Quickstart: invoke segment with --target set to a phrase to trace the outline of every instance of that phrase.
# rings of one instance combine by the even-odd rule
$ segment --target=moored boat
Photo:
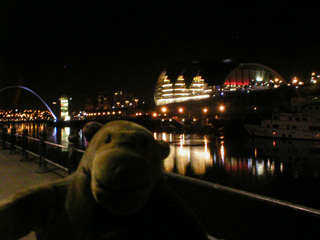
[[[298,139],[313,140],[320,140],[320,115],[307,115],[299,113],[295,114],[289,113],[278,113],[274,113],[270,119],[266,119],[261,121],[260,125],[252,124],[243,124],[248,133],[252,136],[266,137],[279,138]]]

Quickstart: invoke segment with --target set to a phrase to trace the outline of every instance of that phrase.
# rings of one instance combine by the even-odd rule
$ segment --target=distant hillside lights
[[[16,109],[14,110],[7,110],[9,111],[4,110],[0,110],[0,121],[25,121],[44,120],[52,120],[54,119],[50,111],[32,110],[20,110]]]
[[[311,75],[310,83],[313,84],[319,83],[320,81],[320,75],[316,75],[316,73],[314,72],[312,72]]]
[[[296,87],[297,89],[298,87],[299,86],[304,85],[304,82],[303,82],[296,76],[292,78],[292,80],[291,84],[288,84],[288,86],[292,86],[291,85]]]
[[[286,84],[289,86],[292,86],[298,88],[298,87],[303,85],[308,84],[307,81],[301,80],[298,76],[294,76],[292,79],[291,83]],[[320,82],[320,75],[318,75],[314,72],[311,73],[310,84],[319,84]]]
[[[114,95],[113,104],[112,108],[134,108],[138,106],[139,101],[140,100],[132,96],[132,94],[126,93],[122,91],[118,91],[120,92],[115,92]]]

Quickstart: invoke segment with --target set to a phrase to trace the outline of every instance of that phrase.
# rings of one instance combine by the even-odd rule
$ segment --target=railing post
[[[8,128],[7,127],[3,127],[2,135],[2,139],[3,149],[6,149],[6,142],[7,138]]]
[[[15,153],[16,136],[16,129],[17,128],[13,127],[11,129],[11,134],[10,143],[11,141],[10,149],[10,153]]]
[[[23,162],[30,161],[30,159],[28,157],[28,151],[27,153],[28,145],[28,130],[26,129],[23,130],[22,139],[22,159],[19,161]]]
[[[68,137],[69,142],[68,145],[68,173],[70,174],[75,171],[78,165],[78,155],[76,150],[74,150],[78,147],[78,143],[79,137],[78,135],[73,135]]]
[[[45,144],[46,138],[46,131],[45,133],[44,131],[40,133],[39,151],[39,167],[37,171],[35,172],[40,173],[45,173],[49,172],[49,169],[47,167],[47,163],[44,159],[44,158],[46,154],[46,142]]]

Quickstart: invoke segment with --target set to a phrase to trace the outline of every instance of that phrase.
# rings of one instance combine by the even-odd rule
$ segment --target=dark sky
[[[294,73],[307,75],[311,71],[318,71],[320,66],[320,42],[318,37],[320,28],[318,9],[309,1],[212,1],[176,1],[103,0],[71,1],[49,0],[0,0],[0,89],[12,85],[22,85],[34,90],[50,104],[60,94],[68,93],[74,97],[74,104],[82,108],[87,94],[95,95],[101,92],[112,93],[119,90],[130,91],[142,100],[152,100],[154,86],[161,71],[172,64],[181,60],[192,61],[221,60],[227,58],[233,59],[238,62],[257,62],[268,65],[284,76],[290,76]],[[0,109],[10,106],[38,107],[37,102],[29,93],[13,89],[0,93]]]

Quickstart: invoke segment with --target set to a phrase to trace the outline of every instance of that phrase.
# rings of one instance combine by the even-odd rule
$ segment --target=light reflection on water
[[[66,146],[68,146],[69,141],[68,140],[69,136],[77,134],[79,138],[80,147],[85,147],[87,146],[87,142],[83,136],[82,133],[82,129],[76,129],[68,127],[61,128],[55,127],[50,127],[46,125],[48,124],[42,123],[35,123],[29,122],[31,123],[13,123],[9,124],[8,128],[8,132],[10,135],[12,127],[15,127],[18,134],[22,134],[24,129],[28,130],[28,135],[32,137],[39,138],[41,132],[45,131],[47,134],[47,141],[59,144]],[[67,148],[62,150],[67,151]]]
[[[226,138],[219,136],[176,134],[155,133],[154,136],[159,139],[167,140],[170,144],[171,152],[168,158],[164,162],[164,169],[168,171],[203,179],[205,180],[270,196],[307,205],[310,203],[310,206],[320,208],[320,142],[312,141],[291,141],[279,139],[276,140],[270,139]]]
[[[169,156],[164,162],[165,171],[173,171],[183,175],[187,175],[187,168],[191,169],[193,174],[198,176],[205,175],[207,171],[216,166],[223,167],[225,171],[232,175],[235,173],[243,175],[250,175],[260,177],[265,177],[274,175],[276,171],[276,165],[274,161],[269,158],[258,158],[258,151],[256,147],[254,147],[254,154],[246,156],[238,156],[233,154],[231,149],[228,150],[225,145],[225,139],[222,137],[211,137],[213,141],[209,141],[209,136],[177,134],[179,135],[161,133],[154,133],[154,135],[157,139],[161,139],[169,142],[171,151]],[[279,172],[283,172],[283,167],[279,168]]]

